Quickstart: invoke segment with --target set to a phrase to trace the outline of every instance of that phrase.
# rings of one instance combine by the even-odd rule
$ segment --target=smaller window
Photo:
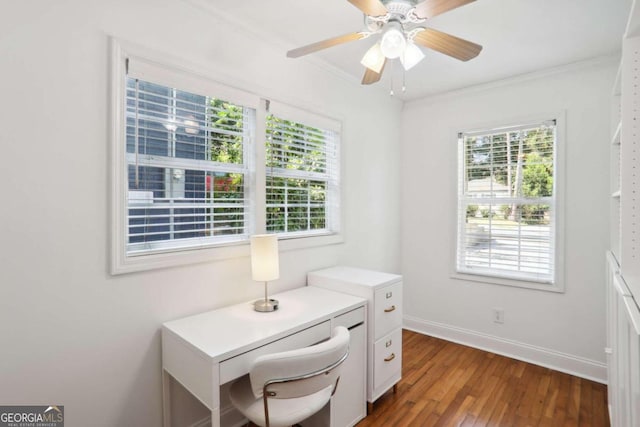
[[[458,202],[458,238],[456,268],[457,272],[482,276],[521,280],[554,286],[556,279],[556,233],[557,229],[556,172],[556,157],[557,143],[556,120],[529,125],[462,133],[458,136],[460,156]]]
[[[337,211],[338,205],[338,143],[339,135],[337,131],[317,127],[269,113],[266,125],[266,228],[268,232],[292,236],[300,236],[334,232],[338,231]]]

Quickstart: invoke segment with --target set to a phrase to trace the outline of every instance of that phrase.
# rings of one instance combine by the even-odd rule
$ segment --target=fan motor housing
[[[415,7],[413,3],[409,1],[396,0],[392,0],[387,2],[383,2],[389,13],[391,15],[397,19],[401,20],[405,20],[409,11]]]
[[[417,17],[413,11],[418,0],[389,0],[387,1],[381,1],[387,10],[387,14],[382,16],[374,16],[366,15],[364,16],[365,26],[370,32],[376,32],[380,30],[389,22],[399,22],[407,31],[416,24],[422,23],[425,19]],[[409,28],[404,27],[409,25]]]

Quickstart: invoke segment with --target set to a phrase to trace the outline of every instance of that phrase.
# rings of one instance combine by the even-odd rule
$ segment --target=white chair
[[[249,374],[237,380],[230,388],[230,399],[234,406],[253,423],[263,427],[282,427],[291,426],[311,416],[324,407],[336,391],[343,362],[348,356],[350,333],[345,327],[339,326],[334,329],[331,338],[324,342],[304,348],[261,356],[255,360]]]

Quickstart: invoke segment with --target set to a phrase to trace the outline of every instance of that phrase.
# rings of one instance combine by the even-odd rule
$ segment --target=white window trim
[[[266,216],[265,177],[265,148],[263,142],[266,118],[265,102],[252,93],[234,88],[240,85],[217,83],[211,76],[221,81],[229,78],[198,64],[189,63],[183,59],[110,37],[110,89],[109,168],[109,198],[110,273],[114,275],[250,256],[249,241],[222,242],[201,248],[188,248],[143,255],[126,256],[127,241],[126,237],[127,219],[126,189],[127,177],[126,147],[122,130],[125,123],[125,95],[126,81],[124,71],[127,65],[127,58],[136,58],[137,72],[142,75],[152,68],[162,68],[166,70],[166,81],[172,82],[176,73],[193,77],[186,80],[180,80],[180,89],[201,92],[198,86],[204,79],[215,89],[210,91],[226,99],[256,109],[255,137],[250,143],[254,152],[248,158],[248,183],[251,188],[253,225],[248,234],[259,234],[265,232]],[[337,232],[312,234],[301,236],[280,236],[279,248],[282,252],[344,243],[344,231],[341,225]],[[316,115],[324,124],[340,122]],[[335,217],[339,224],[344,214],[341,208]],[[339,204],[343,206],[340,194]],[[339,172],[343,169],[340,163]]]
[[[451,194],[456,195],[452,199],[451,212],[455,212],[455,218],[452,222],[452,235],[456,237],[450,253],[451,278],[465,281],[530,289],[561,293],[565,292],[565,271],[564,267],[565,251],[565,238],[564,234],[565,214],[564,207],[565,203],[566,163],[565,159],[566,139],[566,110],[558,111],[484,123],[465,124],[452,129],[450,139],[455,145],[454,155],[452,161]],[[461,130],[468,131],[516,126],[523,123],[537,123],[546,121],[552,119],[556,119],[556,143],[554,155],[555,215],[555,223],[554,284],[548,284],[522,279],[499,277],[481,274],[461,273],[457,271],[458,224],[458,202],[459,158],[458,135]]]

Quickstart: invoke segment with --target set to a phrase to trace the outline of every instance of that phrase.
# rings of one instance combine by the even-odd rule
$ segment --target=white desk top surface
[[[279,309],[273,312],[265,313],[256,312],[253,308],[253,301],[230,306],[164,323],[163,330],[179,337],[209,357],[220,360],[237,355],[260,345],[288,335],[293,332],[316,324],[319,320],[328,319],[343,312],[347,312],[367,302],[361,298],[316,287],[306,286],[270,296],[279,301]]]

